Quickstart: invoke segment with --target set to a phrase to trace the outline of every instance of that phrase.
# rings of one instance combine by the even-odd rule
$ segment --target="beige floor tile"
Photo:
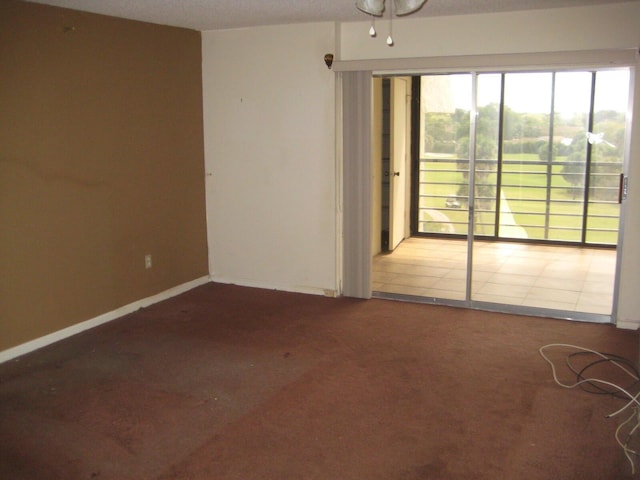
[[[610,314],[615,270],[616,252],[612,250],[524,244],[513,242],[499,242],[479,241],[474,245],[472,298],[477,301],[604,314]],[[393,253],[377,255],[373,260],[373,287],[375,291],[446,299],[465,300],[466,282],[467,245],[465,241],[444,239],[429,239],[414,237],[404,241]]]
[[[594,282],[586,281],[585,282],[582,289],[583,293],[604,295],[610,299],[613,295],[614,289],[613,278],[609,281],[598,281]]]
[[[493,283],[485,283],[483,287],[478,290],[479,294],[496,295],[511,298],[510,297],[524,299],[527,295],[532,287],[519,285],[508,285]]]
[[[403,285],[397,285],[391,284],[389,285],[384,285],[380,291],[387,293],[408,295],[419,296],[429,296],[427,289],[422,288]]]
[[[604,314],[610,314],[612,309],[611,296],[590,294],[582,293],[576,305],[576,310],[586,312],[590,312]]]
[[[479,293],[474,293],[471,300],[477,301],[501,304],[516,305],[521,305],[523,300],[519,298],[499,295],[495,295]]]
[[[605,283],[609,284],[613,286],[615,277],[615,272],[597,273],[589,271],[585,276],[585,283]]]
[[[589,270],[589,264],[575,264],[571,262],[557,262],[555,263],[550,263],[546,265],[541,273],[541,276],[545,276],[557,278],[573,278],[586,276]]]
[[[568,290],[574,292],[581,292],[584,285],[584,277],[574,278],[557,278],[545,276],[536,277],[536,280],[533,286],[546,289],[561,290]]]
[[[465,294],[464,292],[448,290],[444,289],[438,289],[432,288],[424,290],[426,292],[424,296],[428,298],[440,299],[459,300],[465,300]]]
[[[474,262],[474,266],[473,270],[476,272],[484,272],[488,274],[494,274],[498,273],[501,269],[503,265],[476,265]]]
[[[391,284],[395,283],[396,278],[398,278],[398,274],[394,272],[384,271],[373,271],[373,283]]]
[[[444,278],[457,279],[466,279],[467,277],[467,270],[461,267],[459,268],[452,269],[443,276]]]
[[[552,288],[547,288],[537,287],[533,286],[529,291],[525,300],[547,300],[550,302],[554,302],[569,303],[575,305],[579,298],[580,292],[576,291],[564,290]]]
[[[601,293],[597,293],[581,292],[579,298],[578,303],[584,305],[588,305],[608,307],[610,310],[612,305],[612,300],[611,296]]]
[[[434,277],[414,275],[404,275],[397,278],[393,283],[397,285],[405,286],[409,286],[419,288],[431,287],[441,282],[441,277]]]
[[[466,292],[466,279],[446,278],[442,278],[437,284],[432,287],[444,290],[460,292]]]
[[[514,264],[507,262],[498,269],[497,272],[505,274],[532,275],[537,275],[541,274],[544,269],[544,264],[536,264],[532,263],[522,264]]]
[[[532,275],[506,274],[504,273],[494,273],[488,280],[489,282],[498,284],[507,285],[533,286],[539,277]]]

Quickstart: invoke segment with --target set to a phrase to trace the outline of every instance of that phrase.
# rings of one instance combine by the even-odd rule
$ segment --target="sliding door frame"
[[[371,298],[371,132],[371,81],[373,75],[402,75],[407,76],[431,73],[474,73],[474,84],[479,72],[535,71],[545,69],[561,70],[566,69],[631,67],[631,85],[634,85],[637,50],[632,49],[583,51],[414,58],[342,61],[335,61],[332,68],[342,76],[342,112],[343,192],[342,295],[360,298]],[[541,309],[516,307],[472,301],[469,274],[466,297],[462,306],[490,310],[573,319],[574,312],[557,312]],[[601,321],[606,320],[615,324],[619,285],[625,213],[624,199],[621,206],[613,308],[610,316],[594,315],[578,315],[581,320]],[[623,168],[624,176],[628,175],[630,150],[626,150]],[[460,302],[440,302],[435,299],[426,299],[428,303],[460,304]],[[633,89],[629,100],[633,106]]]

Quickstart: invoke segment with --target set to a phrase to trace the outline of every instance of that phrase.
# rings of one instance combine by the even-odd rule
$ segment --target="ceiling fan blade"
[[[395,12],[397,16],[406,15],[412,13],[418,10],[425,4],[427,0],[395,0]]]
[[[384,9],[384,0],[356,0],[355,4],[358,9],[368,14],[376,16],[382,16]]]

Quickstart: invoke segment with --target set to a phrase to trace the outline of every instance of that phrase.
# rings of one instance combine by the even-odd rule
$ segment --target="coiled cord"
[[[635,474],[635,464],[634,457],[640,456],[639,452],[630,447],[630,444],[640,429],[640,391],[633,393],[640,385],[640,374],[632,361],[614,354],[603,353],[576,345],[555,343],[543,346],[539,350],[540,355],[550,365],[555,383],[564,388],[571,389],[578,387],[589,393],[605,395],[609,395],[626,401],[624,406],[606,416],[607,419],[613,417],[628,409],[632,410],[629,417],[618,426],[615,433],[615,439],[622,449],[631,466],[632,475]],[[545,351],[552,348],[566,348],[578,351],[567,355],[567,366],[576,376],[576,381],[572,383],[562,382],[558,377],[555,364],[545,355]],[[599,378],[586,376],[587,372],[598,365],[607,363],[613,365],[628,375],[631,379],[631,383],[623,387],[613,382]],[[589,363],[584,367],[579,369],[572,364],[571,359],[581,356],[595,356],[596,360]],[[626,439],[622,441],[623,429],[629,429],[626,435]]]

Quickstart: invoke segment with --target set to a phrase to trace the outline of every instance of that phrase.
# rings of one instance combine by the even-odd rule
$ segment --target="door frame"
[[[371,79],[373,74],[401,74],[408,75],[424,73],[451,72],[524,70],[532,65],[553,68],[570,65],[573,69],[592,66],[613,68],[617,66],[631,67],[633,80],[637,63],[637,49],[589,50],[582,51],[479,55],[450,57],[396,58],[353,61],[335,61],[332,68],[340,77],[342,114],[339,119],[341,163],[342,203],[342,237],[339,241],[342,264],[340,291],[343,295],[361,298],[371,298],[371,181]],[[617,306],[623,245],[622,224],[619,244],[614,299],[615,303],[611,318],[617,324]],[[625,201],[622,203],[621,219],[626,217]],[[352,125],[352,121],[362,121],[360,127]],[[628,175],[629,161],[628,157],[624,167]],[[633,88],[630,97],[630,103],[635,92]],[[474,309],[476,305],[465,305]]]

